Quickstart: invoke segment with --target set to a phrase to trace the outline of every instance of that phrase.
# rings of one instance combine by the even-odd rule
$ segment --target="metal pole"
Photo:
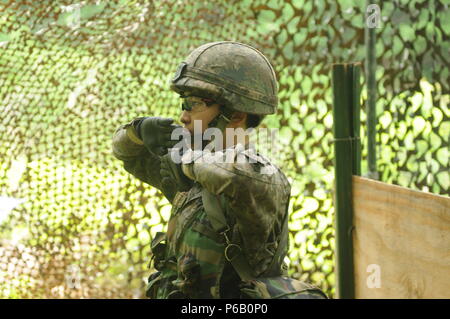
[[[359,117],[360,111],[359,94],[360,86],[359,82],[360,64],[334,64],[332,71],[333,95],[333,117],[334,121],[333,128],[334,135],[335,167],[335,187],[336,239],[337,283],[337,293],[339,298],[355,298],[354,286],[353,241],[352,235],[353,225],[352,186],[352,175],[360,175],[360,142],[359,138],[360,122]]]
[[[352,171],[353,175],[361,176],[361,151],[360,128],[360,111],[361,107],[360,98],[360,82],[361,64],[359,63],[349,64],[350,69],[351,83],[351,99],[352,107],[351,105],[352,117],[352,129],[351,136],[353,137],[352,142],[352,153],[353,157],[352,166]]]

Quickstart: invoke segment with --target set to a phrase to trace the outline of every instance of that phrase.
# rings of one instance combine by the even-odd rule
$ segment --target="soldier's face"
[[[184,128],[190,132],[191,138],[191,147],[193,147],[196,135],[203,141],[201,147],[205,147],[209,140],[203,140],[203,134],[208,127],[208,124],[220,113],[220,105],[216,103],[207,105],[200,97],[191,96],[183,99],[182,108],[183,109],[180,120],[184,125]],[[238,142],[242,144],[246,144],[245,136],[239,136],[235,135],[234,131],[229,132],[228,128],[236,129],[241,128],[246,129],[246,124],[247,114],[242,112],[234,112],[229,123],[227,125],[227,134],[224,134],[223,139],[223,145],[228,145],[229,140],[233,145]],[[228,136],[230,132],[231,137]]]
[[[201,134],[208,128],[208,125],[219,113],[220,104],[214,104],[207,106],[205,102],[199,97],[190,96],[185,99],[185,106],[180,118],[180,120],[184,125],[185,128],[190,132],[193,137],[194,133],[194,121],[196,120],[200,121],[201,125]]]

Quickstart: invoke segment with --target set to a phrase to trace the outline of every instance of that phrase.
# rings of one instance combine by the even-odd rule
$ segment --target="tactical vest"
[[[202,199],[202,186],[196,182],[190,192],[179,192],[174,199],[171,216],[168,226],[167,233],[158,233],[153,240],[151,245],[154,262],[153,266],[158,271],[150,276],[147,288],[147,296],[152,298],[240,298],[239,286],[240,278],[230,263],[230,259],[241,244],[239,238],[237,227],[232,227],[222,235],[215,231],[205,211]],[[230,215],[226,216],[228,225],[234,225],[234,221]],[[277,275],[283,273],[281,266],[277,265],[278,272],[271,275]],[[226,238],[232,239],[234,243],[230,246]],[[273,248],[268,245],[267,250],[269,255]],[[284,255],[288,252],[286,245]]]
[[[310,298],[328,298],[325,294],[318,288],[297,280],[287,277],[287,268],[283,260],[288,251],[288,198],[281,224],[281,230],[274,229],[274,237],[269,237],[265,243],[258,242],[258,267],[251,267],[244,246],[234,217],[238,212],[231,212],[226,195],[215,196],[196,182],[188,192],[178,192],[173,201],[171,215],[168,225],[167,233],[157,233],[151,244],[153,267],[158,271],[150,276],[147,287],[147,297],[159,299],[184,298],[291,298],[299,299]],[[254,268],[262,268],[256,275]]]

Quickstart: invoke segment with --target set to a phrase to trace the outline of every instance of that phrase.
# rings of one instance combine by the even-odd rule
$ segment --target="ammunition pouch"
[[[329,299],[319,288],[298,280],[283,276],[277,276],[275,277],[270,277],[258,278],[242,282],[240,286],[241,296],[242,299]]]

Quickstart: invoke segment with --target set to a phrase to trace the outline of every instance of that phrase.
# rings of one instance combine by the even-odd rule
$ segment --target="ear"
[[[237,124],[241,123],[245,124],[245,122],[247,118],[247,113],[235,111],[232,115],[231,120],[232,123]]]

